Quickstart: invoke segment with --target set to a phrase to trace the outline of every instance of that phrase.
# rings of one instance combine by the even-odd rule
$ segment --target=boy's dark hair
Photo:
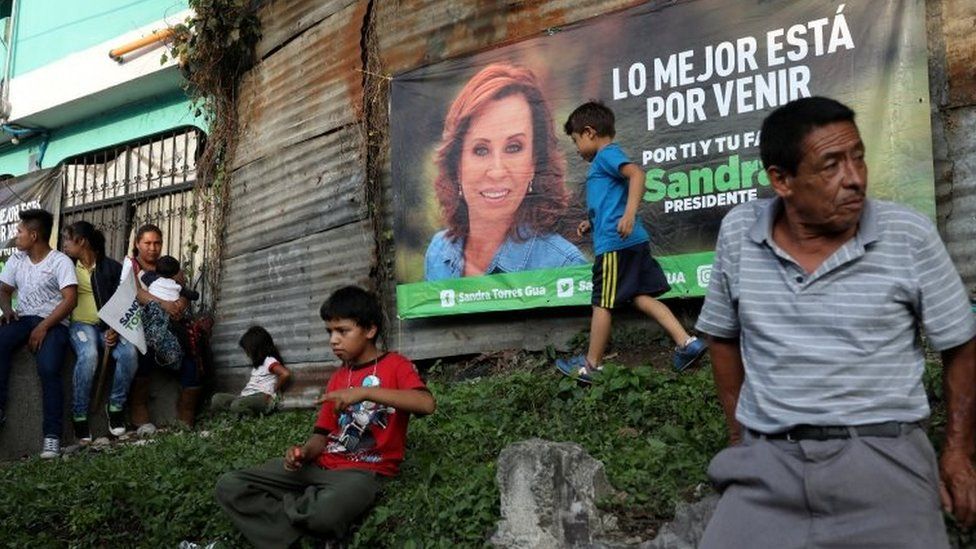
[[[356,286],[347,286],[334,291],[320,308],[320,315],[323,321],[342,319],[351,319],[359,326],[364,328],[377,327],[377,334],[382,333],[383,323],[383,313],[378,298],[371,292]]]
[[[19,212],[19,216],[22,222],[31,230],[38,232],[44,242],[49,241],[54,223],[53,215],[48,211],[41,209],[29,209]]]
[[[105,255],[105,238],[104,234],[88,221],[81,220],[73,223],[64,228],[63,235],[73,240],[83,239],[87,241],[92,250],[95,254],[97,259],[102,259]]]
[[[830,98],[814,96],[793,101],[775,110],[763,121],[760,138],[760,154],[764,168],[777,167],[790,175],[795,175],[802,158],[801,147],[806,136],[814,129],[838,122],[854,122],[855,114],[853,110],[839,102]]]
[[[270,333],[261,326],[251,326],[242,336],[239,341],[240,346],[251,360],[254,368],[260,367],[267,357],[274,357],[278,362],[283,362],[279,351],[276,346]]]
[[[156,273],[160,276],[167,278],[171,278],[177,275],[180,270],[180,262],[172,256],[165,255],[158,258],[156,264]]]
[[[615,134],[615,116],[612,110],[598,101],[590,101],[576,108],[570,115],[564,125],[564,130],[567,135],[582,133],[585,127],[590,127],[596,132],[597,136],[614,138]]]

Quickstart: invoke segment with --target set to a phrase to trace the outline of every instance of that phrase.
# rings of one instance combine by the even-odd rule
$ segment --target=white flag
[[[98,317],[124,338],[137,347],[142,354],[146,354],[147,350],[141,315],[142,309],[136,299],[135,280],[133,276],[124,276],[117,290],[107,303],[98,312]]]

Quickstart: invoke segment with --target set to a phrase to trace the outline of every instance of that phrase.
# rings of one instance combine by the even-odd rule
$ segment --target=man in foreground
[[[710,288],[696,328],[712,337],[710,348],[717,390],[729,424],[731,446],[714,457],[708,473],[722,495],[701,547],[949,547],[938,501],[965,527],[976,523],[976,476],[972,464],[976,375],[976,326],[965,291],[933,224],[924,216],[901,205],[868,199],[864,147],[851,110],[836,101],[816,97],[797,100],[773,112],[763,123],[760,146],[763,163],[777,197],[737,206],[722,220]],[[947,411],[946,438],[939,464],[920,422],[930,415],[923,382],[924,350],[918,333],[924,333],[930,347],[942,353]]]

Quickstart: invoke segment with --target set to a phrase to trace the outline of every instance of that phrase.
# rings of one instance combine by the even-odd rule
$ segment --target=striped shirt
[[[922,381],[924,358],[919,333],[923,329],[932,348],[942,351],[968,342],[976,332],[976,325],[964,287],[932,223],[920,213],[894,203],[866,200],[856,235],[809,275],[772,240],[772,226],[782,204],[779,198],[755,201],[735,207],[722,221],[708,293],[696,329],[720,338],[739,338],[745,374],[736,412],[737,421],[748,428],[767,433],[781,432],[800,424],[827,425],[857,425],[894,420],[908,422],[926,418],[930,411]]]

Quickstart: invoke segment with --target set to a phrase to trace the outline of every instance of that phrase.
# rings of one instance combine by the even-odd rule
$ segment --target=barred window
[[[193,187],[196,181],[196,161],[204,145],[206,135],[195,127],[181,128],[113,147],[80,155],[66,160],[63,165],[62,227],[79,220],[88,221],[104,232],[106,239],[106,255],[119,260],[130,254],[135,231],[140,226],[149,222],[163,230],[162,253],[173,256],[181,261],[189,283],[201,294],[201,303],[210,302],[210,288],[206,288],[204,272],[211,242],[208,237],[209,221],[203,214],[198,216],[195,234],[190,234],[193,228],[192,218],[199,213],[193,195]]]

